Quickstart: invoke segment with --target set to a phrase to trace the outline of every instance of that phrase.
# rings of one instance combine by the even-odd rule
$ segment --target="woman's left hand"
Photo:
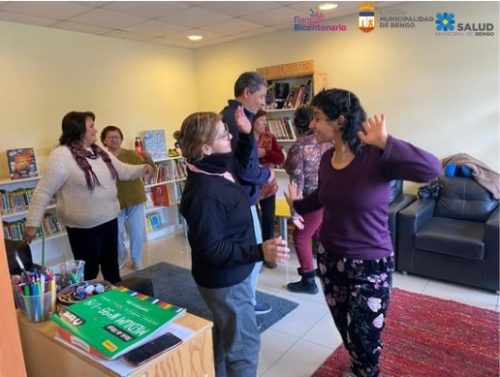
[[[368,120],[362,124],[363,128],[363,131],[359,131],[358,134],[359,139],[368,145],[372,145],[384,150],[387,142],[388,136],[387,128],[386,127],[384,114],[381,114],[379,118],[376,114],[373,118],[368,118]]]
[[[246,134],[250,134],[252,130],[252,126],[249,119],[246,116],[244,112],[243,106],[238,106],[238,107],[235,112],[235,121],[239,131],[242,133]]]
[[[143,170],[144,168],[144,176],[150,176],[152,174],[153,170],[153,168],[149,165],[145,164]]]

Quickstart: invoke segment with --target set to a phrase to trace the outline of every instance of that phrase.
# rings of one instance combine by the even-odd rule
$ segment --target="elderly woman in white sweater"
[[[60,145],[51,153],[44,173],[34,192],[27,216],[24,237],[29,242],[35,237],[37,228],[41,224],[45,210],[54,195],[57,194],[57,213],[61,222],[66,228],[74,258],[85,261],[85,280],[96,279],[100,267],[104,279],[112,283],[120,282],[117,247],[117,218],[120,208],[117,196],[116,180],[131,180],[150,174],[152,168],[148,165],[134,165],[124,164],[95,144],[97,137],[97,131],[94,127],[95,115],[91,112],[78,112],[74,111],[65,115],[62,122],[62,134],[59,141]]]

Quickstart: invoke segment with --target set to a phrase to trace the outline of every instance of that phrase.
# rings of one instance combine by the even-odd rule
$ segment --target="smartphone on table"
[[[146,362],[159,354],[163,352],[171,349],[182,343],[181,339],[173,334],[169,332],[156,338],[142,345],[137,348],[130,351],[123,356],[129,363],[135,366],[138,366]]]

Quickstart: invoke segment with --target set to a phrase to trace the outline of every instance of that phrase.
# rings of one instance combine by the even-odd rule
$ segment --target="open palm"
[[[380,117],[376,115],[373,117],[367,119],[367,121],[362,124],[364,130],[358,132],[358,136],[364,143],[369,145],[373,145],[384,150],[387,142],[388,134],[385,122],[385,118],[384,114],[381,114]]]

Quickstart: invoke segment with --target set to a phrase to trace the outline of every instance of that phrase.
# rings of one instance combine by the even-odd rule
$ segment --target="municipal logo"
[[[361,31],[366,32],[371,32],[375,27],[375,8],[374,3],[368,2],[361,2],[359,8],[359,20],[358,24]]]
[[[437,31],[442,31],[446,32],[450,31],[454,31],[455,27],[455,17],[454,13],[443,12],[441,13],[437,13],[436,16],[435,22]]]

